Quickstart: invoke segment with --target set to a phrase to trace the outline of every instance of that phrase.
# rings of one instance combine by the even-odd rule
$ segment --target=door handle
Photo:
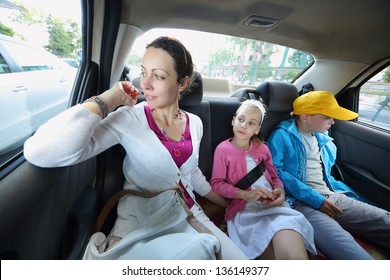
[[[27,91],[27,87],[26,87],[22,85],[18,86],[17,86],[11,90],[14,92],[16,92]]]

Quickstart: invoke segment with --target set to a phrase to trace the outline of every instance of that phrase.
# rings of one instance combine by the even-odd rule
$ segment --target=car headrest
[[[188,88],[183,92],[179,101],[181,107],[182,106],[192,106],[200,104],[202,100],[203,96],[203,83],[201,74],[198,72],[194,71],[193,74],[192,81]]]
[[[292,84],[287,82],[275,81],[269,81],[260,84],[256,89],[256,93],[262,98],[267,107],[267,111],[280,112],[292,112],[292,107],[293,102],[299,95],[296,86]]]

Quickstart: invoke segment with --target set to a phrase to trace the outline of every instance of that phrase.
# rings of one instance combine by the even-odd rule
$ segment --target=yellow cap
[[[337,101],[331,92],[324,91],[311,91],[311,92],[304,94],[300,96],[294,101],[293,106],[293,112],[295,115],[312,114],[321,114],[335,119],[342,120],[351,120],[357,118],[358,114],[354,112],[339,106]]]

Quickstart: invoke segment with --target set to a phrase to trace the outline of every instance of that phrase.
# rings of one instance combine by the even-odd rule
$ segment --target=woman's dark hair
[[[176,71],[178,75],[178,82],[180,83],[184,77],[188,76],[192,79],[193,70],[194,68],[191,55],[180,41],[174,38],[162,36],[147,44],[146,48],[152,47],[156,48],[160,48],[168,52],[170,56],[174,59],[175,64],[174,66]]]

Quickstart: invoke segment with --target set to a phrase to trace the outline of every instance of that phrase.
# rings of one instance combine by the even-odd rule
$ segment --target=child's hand
[[[323,203],[322,203],[320,207],[320,211],[324,212],[325,213],[331,217],[333,218],[338,214],[342,212],[342,209],[340,208],[335,204],[328,199],[325,199]]]
[[[266,199],[262,200],[263,203],[274,206],[283,204],[285,200],[285,194],[284,189],[278,186],[276,186],[272,192],[273,196],[273,199]]]
[[[262,188],[258,188],[260,189],[248,190],[239,190],[237,194],[239,198],[240,198],[247,201],[252,201],[261,200],[259,201],[268,200],[274,200],[274,196],[273,193],[272,193],[266,189]]]

